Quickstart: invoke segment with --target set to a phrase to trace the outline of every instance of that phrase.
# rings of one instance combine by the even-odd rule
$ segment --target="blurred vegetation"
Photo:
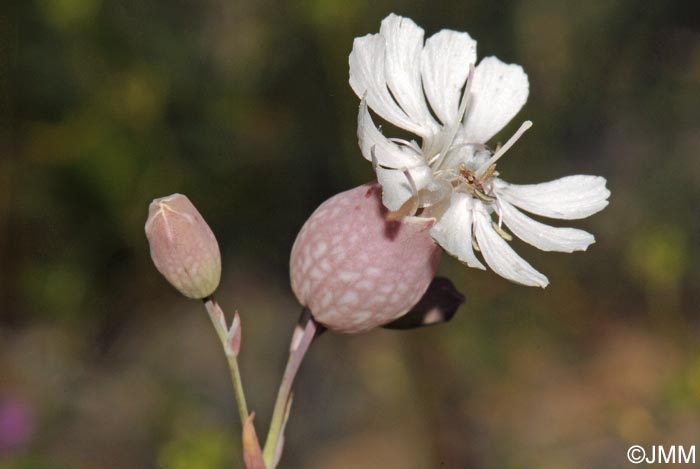
[[[499,467],[609,467],[622,465],[629,444],[697,444],[700,436],[700,356],[697,343],[700,296],[700,5],[693,1],[467,1],[213,0],[164,2],[112,0],[10,0],[0,21],[2,108],[0,184],[0,468],[93,468],[154,467],[169,469],[230,467],[239,457],[238,429],[225,363],[199,305],[180,299],[151,266],[143,231],[149,200],[174,192],[187,193],[217,233],[225,259],[222,304],[243,314],[243,371],[263,435],[297,309],[288,286],[286,262],[297,230],[321,200],[372,178],[371,166],[360,156],[355,135],[358,102],[347,83],[347,57],[354,37],[377,31],[381,19],[392,11],[412,18],[430,34],[444,27],[467,31],[479,41],[479,54],[522,64],[531,78],[529,103],[501,138],[527,118],[536,125],[502,164],[509,181],[528,183],[579,173],[604,175],[613,194],[608,209],[576,225],[594,232],[598,241],[584,256],[542,253],[520,244],[515,248],[553,281],[545,291],[523,288],[445,258],[441,268],[468,298],[464,308],[449,325],[411,332],[378,331],[359,337],[323,336],[302,369],[282,467],[356,468]]]

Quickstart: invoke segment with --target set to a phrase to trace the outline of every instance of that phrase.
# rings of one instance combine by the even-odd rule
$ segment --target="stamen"
[[[467,78],[458,113],[458,117],[449,130],[450,134],[448,139],[446,139],[442,149],[439,153],[440,156],[435,164],[435,169],[439,168],[443,161],[458,132],[459,127],[465,115],[469,99],[469,95],[473,80],[475,68],[474,64],[470,64],[469,71]]]
[[[431,166],[436,161],[441,158],[442,154],[441,153],[437,153],[436,155],[431,158],[428,162],[428,165]]]
[[[512,241],[512,236],[508,233],[498,224],[492,221],[492,226],[493,228],[501,237],[507,241]]]
[[[488,167],[484,173],[480,178],[480,180],[484,182],[489,180],[496,172],[496,164],[493,164]]]
[[[496,200],[494,197],[489,196],[482,192],[477,188],[473,188],[473,194],[475,195],[481,200],[485,202],[492,202]]]
[[[404,139],[392,137],[387,139],[395,143],[406,146],[410,146],[410,142]]]
[[[480,177],[487,168],[492,165],[505,154],[516,141],[533,125],[532,121],[527,120],[520,127],[508,141],[500,148],[478,169],[476,173]]]
[[[471,241],[473,249],[478,252],[481,252],[480,248],[476,239],[477,238],[472,237]]]

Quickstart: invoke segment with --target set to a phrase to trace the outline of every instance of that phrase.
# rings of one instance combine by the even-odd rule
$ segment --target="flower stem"
[[[222,310],[212,295],[203,299],[205,307],[224,349],[229,366],[241,423],[244,426],[248,418],[249,414],[238,365],[237,356],[237,351],[232,350],[228,344],[227,346],[228,333],[225,316]]]
[[[291,403],[291,388],[300,365],[313,339],[323,331],[323,326],[315,322],[308,310],[304,309],[294,331],[290,346],[290,353],[280,386],[277,397],[269,430],[263,452],[266,468],[274,469],[281,453],[284,438],[283,434]]]

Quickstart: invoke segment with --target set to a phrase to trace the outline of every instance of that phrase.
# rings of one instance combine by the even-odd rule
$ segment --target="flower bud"
[[[309,309],[317,322],[336,332],[347,333],[363,332],[392,321],[408,312],[419,300],[427,289],[436,271],[442,251],[428,233],[435,220],[408,216],[394,221],[387,220],[387,211],[381,201],[381,187],[376,183],[370,183],[336,195],[325,202],[312,214],[300,231],[292,249],[290,267],[292,288],[300,303]]]
[[[217,288],[220,280],[221,266],[219,247],[215,236],[198,211],[186,196],[181,194],[174,194],[167,197],[156,199],[149,205],[149,215],[144,229],[149,242],[151,257],[157,269],[176,289],[189,298],[200,299],[211,295]]]

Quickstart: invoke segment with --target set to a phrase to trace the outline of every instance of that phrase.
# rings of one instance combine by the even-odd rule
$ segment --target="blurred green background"
[[[545,254],[518,242],[515,249],[552,280],[546,291],[516,286],[489,272],[472,271],[445,255],[441,269],[468,298],[458,315],[447,325],[407,332],[380,330],[355,338],[325,334],[312,348],[298,380],[282,468],[553,468],[624,467],[630,444],[700,444],[700,249],[700,4],[695,1],[470,1],[212,0],[10,0],[0,22],[2,130],[0,165],[0,468],[150,468],[171,469],[236,467],[240,458],[238,421],[224,358],[201,304],[180,297],[152,267],[143,231],[149,200],[175,192],[187,193],[217,234],[225,260],[220,300],[226,311],[241,310],[244,330],[241,367],[261,438],[265,433],[298,307],[288,285],[287,259],[297,230],[321,200],[373,178],[371,167],[360,155],[355,135],[358,100],[349,88],[347,59],[354,37],[377,32],[382,18],[392,11],[412,18],[431,34],[443,28],[467,31],[478,40],[479,54],[522,64],[530,76],[530,101],[498,139],[502,141],[526,118],[536,123],[499,167],[513,183],[533,183],[579,173],[604,175],[613,194],[608,209],[575,225],[595,233],[597,241],[586,254]]]

